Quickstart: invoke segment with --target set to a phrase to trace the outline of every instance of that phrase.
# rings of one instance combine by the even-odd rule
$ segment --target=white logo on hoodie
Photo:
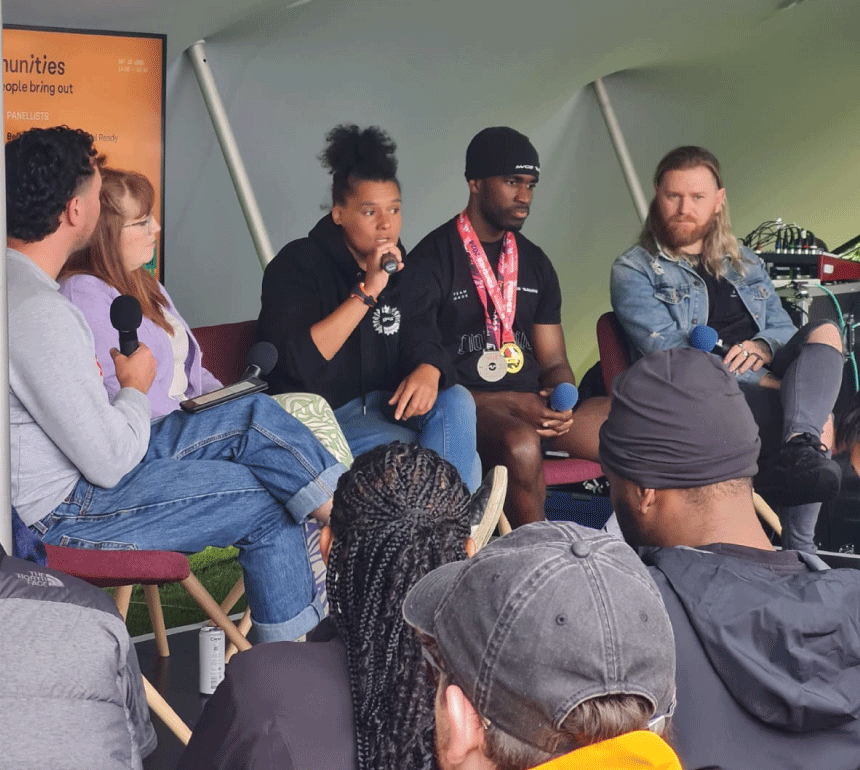
[[[376,308],[373,313],[372,322],[374,330],[379,334],[390,335],[397,333],[400,327],[401,314],[398,308],[385,305],[383,305]]]

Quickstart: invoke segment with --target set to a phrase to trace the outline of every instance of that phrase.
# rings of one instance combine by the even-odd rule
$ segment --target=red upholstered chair
[[[228,639],[242,649],[248,649],[251,645],[190,570],[187,557],[183,554],[169,551],[125,550],[95,550],[63,547],[45,544],[49,566],[102,588],[116,587],[115,600],[122,617],[126,617],[131,590],[134,584],[143,584],[159,654],[163,656],[169,655],[161,606],[158,600],[158,585],[166,583],[181,583],[184,587],[215,624],[223,628]]]
[[[601,315],[597,321],[596,330],[602,375],[607,394],[611,393],[612,384],[616,376],[628,368],[631,362],[625,334],[614,312],[609,311]]]
[[[566,486],[597,478],[603,475],[600,464],[588,460],[576,458],[567,458],[559,459],[545,458],[543,464],[545,481],[547,488],[562,488]]]
[[[603,378],[608,392],[615,375],[629,366],[629,358],[627,357],[625,339],[615,316],[610,312],[602,315],[597,324],[597,332]],[[548,488],[562,489],[567,486],[601,477],[602,473],[600,464],[579,458],[555,459],[546,458],[544,462],[544,477]],[[604,352],[604,345],[601,341],[601,335],[611,334],[617,329],[620,334]]]
[[[126,618],[132,585],[143,584],[159,654],[166,657],[169,653],[161,607],[158,595],[158,584],[180,582],[216,625],[223,628],[227,637],[240,649],[249,649],[251,645],[192,573],[187,559],[183,554],[166,551],[108,550],[93,550],[62,547],[45,544],[48,566],[102,588],[116,587],[115,600],[122,617]],[[145,677],[143,678],[147,701],[150,707],[185,745],[189,742],[191,732],[188,727]]]
[[[202,350],[204,366],[225,385],[238,381],[245,369],[245,358],[248,351],[256,341],[257,320],[255,319],[242,322],[222,324],[196,328],[192,331]]]

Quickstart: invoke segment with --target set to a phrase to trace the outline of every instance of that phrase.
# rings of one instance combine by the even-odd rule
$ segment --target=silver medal
[[[485,350],[477,361],[477,370],[480,377],[487,382],[496,382],[502,379],[508,371],[507,359],[497,350]]]

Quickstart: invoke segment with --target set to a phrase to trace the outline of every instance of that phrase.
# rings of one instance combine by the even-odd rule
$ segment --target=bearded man
[[[785,311],[761,260],[731,234],[726,198],[719,162],[713,154],[701,147],[687,146],[670,151],[660,162],[654,176],[655,196],[638,242],[613,263],[610,286],[612,307],[628,337],[633,360],[657,350],[691,346],[689,333],[699,324],[715,328],[724,346],[723,364],[736,376],[758,424],[763,439],[756,488],[770,502],[780,507],[784,547],[814,552],[813,536],[820,502],[837,496],[841,481],[840,467],[829,458],[832,445],[832,412],[840,387],[843,361],[841,332],[831,321],[817,321],[797,330]]]

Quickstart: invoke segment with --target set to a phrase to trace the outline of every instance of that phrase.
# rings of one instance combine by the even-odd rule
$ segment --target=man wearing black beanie
[[[644,548],[641,554],[662,595],[673,627],[676,652],[677,705],[672,720],[672,744],[685,768],[718,767],[722,770],[782,770],[818,767],[833,770],[857,770],[860,741],[860,570],[829,568],[818,556],[795,550],[775,550],[759,524],[753,504],[751,479],[756,473],[761,444],[758,427],[734,373],[714,355],[690,348],[674,348],[647,354],[613,381],[611,414],[600,429],[600,453],[621,531],[630,545]]]
[[[556,272],[544,252],[519,232],[527,218],[540,174],[539,155],[527,137],[509,127],[489,127],[478,133],[467,147],[465,172],[470,196],[465,210],[426,236],[407,258],[416,278],[411,282],[415,303],[428,303],[437,321],[441,342],[453,362],[460,383],[471,391],[477,407],[477,443],[484,467],[506,465],[509,478],[505,510],[513,526],[542,519],[545,496],[542,456],[543,448],[563,450],[574,456],[597,460],[598,430],[608,411],[608,399],[591,399],[573,411],[575,398],[555,411],[546,401],[558,385],[575,382],[567,357],[560,317],[561,293]]]

